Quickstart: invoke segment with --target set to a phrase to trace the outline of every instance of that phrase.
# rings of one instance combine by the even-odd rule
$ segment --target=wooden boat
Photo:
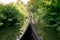
[[[19,38],[19,40],[40,40],[39,36],[38,36],[36,31],[32,22],[32,18],[31,17],[28,25],[27,28],[22,36],[22,37]]]

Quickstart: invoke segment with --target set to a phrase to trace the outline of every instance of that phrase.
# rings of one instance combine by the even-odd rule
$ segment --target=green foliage
[[[4,28],[13,27],[21,27],[24,22],[24,15],[16,8],[16,4],[15,7],[13,4],[9,4],[5,5],[0,4],[0,28]]]
[[[60,5],[57,4],[56,6],[56,1],[55,0],[54,1],[52,0],[52,2],[51,5],[49,7],[46,7],[48,11],[48,13],[45,14],[43,18],[45,19],[45,21],[48,21],[46,22],[47,23],[47,25],[51,25],[51,28],[52,28],[56,30],[60,26],[60,19],[59,18],[60,18],[60,7],[59,7]],[[57,0],[58,1],[58,0]],[[58,3],[58,2],[57,3]],[[49,27],[49,26],[48,26]]]
[[[25,15],[17,8],[21,7],[16,4],[12,3],[6,5],[0,4],[0,40],[16,40],[16,37],[20,35],[21,33],[21,32],[20,28],[24,25]]]
[[[36,27],[36,30],[37,30],[38,34],[43,37],[43,40],[60,40],[59,38],[60,38],[59,34],[60,34],[60,0],[36,0],[34,4],[31,4],[33,7],[32,9],[35,9],[35,8],[38,7],[36,10],[34,10],[34,12],[33,12],[33,20],[34,20],[34,23]],[[33,6],[36,5],[36,7]],[[31,8],[30,8],[31,9]],[[53,35],[53,36],[52,36]]]

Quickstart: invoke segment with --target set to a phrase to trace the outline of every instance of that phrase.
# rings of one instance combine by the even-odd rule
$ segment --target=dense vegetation
[[[21,25],[23,22],[24,15],[16,8],[17,7],[12,5],[14,4],[4,5],[0,4],[0,29],[1,27],[4,28],[11,27],[15,27],[16,25],[16,27]],[[20,22],[20,20],[21,20],[21,21]]]
[[[28,10],[33,13],[33,18],[36,29],[39,35],[42,36],[43,40],[60,40],[60,0],[35,0],[32,2],[30,2],[28,6],[31,6],[27,8],[30,8]]]
[[[6,5],[0,4],[0,40],[16,40],[16,36],[19,36],[20,34],[20,28],[23,26],[24,22],[24,14],[20,12],[21,11],[16,8],[18,8],[16,3],[15,5],[12,3]]]

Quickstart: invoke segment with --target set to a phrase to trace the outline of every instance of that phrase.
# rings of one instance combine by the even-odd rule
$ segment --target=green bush
[[[0,27],[1,29],[11,27],[21,27],[24,22],[24,15],[17,9],[16,5],[14,6],[13,4],[9,4],[5,5],[0,4]]]

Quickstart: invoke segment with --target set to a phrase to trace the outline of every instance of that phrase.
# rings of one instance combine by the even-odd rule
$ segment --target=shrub
[[[15,7],[13,4],[9,4],[5,5],[0,4],[0,28],[4,28],[11,27],[21,27],[24,22],[24,15],[16,8],[16,4]]]

